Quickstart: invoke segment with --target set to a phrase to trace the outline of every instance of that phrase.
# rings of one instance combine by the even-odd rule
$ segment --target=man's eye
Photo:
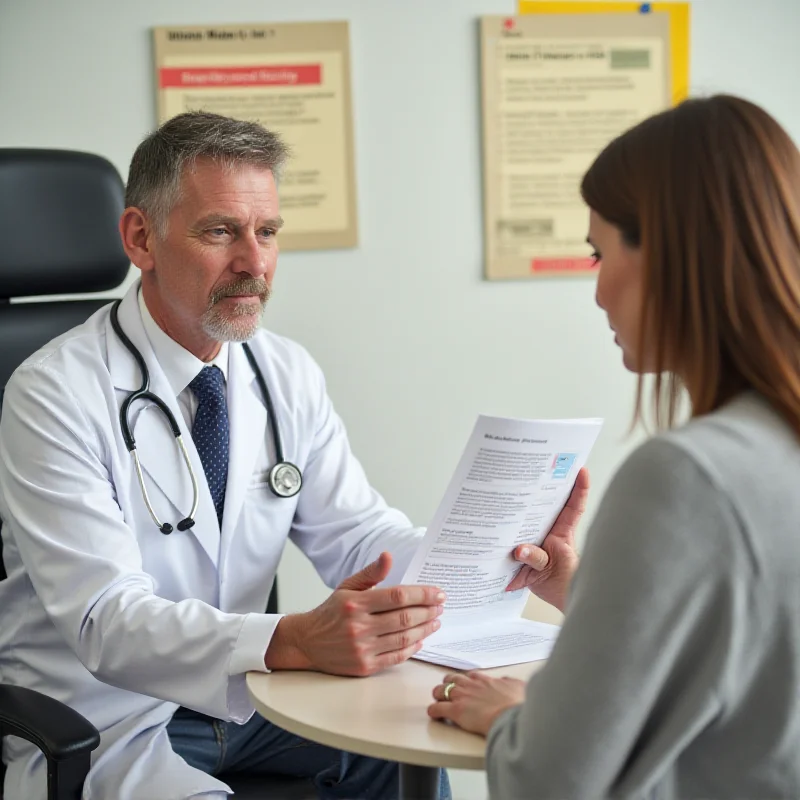
[[[222,227],[216,227],[208,230],[209,233],[213,236],[217,237],[226,235],[228,232],[226,228]]]
[[[276,235],[277,231],[274,229],[266,228],[261,230],[261,235],[266,238],[270,238]]]

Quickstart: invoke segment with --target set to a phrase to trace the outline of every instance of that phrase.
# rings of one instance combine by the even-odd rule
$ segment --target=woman
[[[766,798],[800,796],[800,154],[785,131],[764,110],[739,98],[720,96],[690,102],[646,120],[608,145],[584,177],[581,192],[590,209],[589,239],[600,267],[596,301],[606,312],[627,368],[639,374],[636,419],[642,417],[642,375],[653,373],[656,418],[671,427],[682,388],[691,403],[691,421],[650,439],[624,463],[603,499],[572,585],[564,627],[550,660],[526,687],[518,681],[464,675],[450,676],[435,690],[430,715],[488,736],[487,763],[492,798],[599,798],[603,797]],[[557,591],[548,579],[552,602],[563,609],[572,570],[566,568]],[[561,546],[559,559],[576,561],[574,552]]]

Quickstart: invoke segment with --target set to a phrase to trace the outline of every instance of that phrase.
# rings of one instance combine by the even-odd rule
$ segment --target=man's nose
[[[269,269],[272,258],[271,247],[254,234],[241,237],[233,263],[233,272],[246,273],[255,277],[262,277]]]

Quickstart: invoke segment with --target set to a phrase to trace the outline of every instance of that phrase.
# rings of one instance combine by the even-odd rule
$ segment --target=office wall
[[[592,281],[586,278],[488,284],[482,280],[478,54],[476,18],[481,14],[514,12],[514,0],[244,0],[223,4],[213,0],[141,0],[129,3],[106,0],[0,0],[0,145],[80,148],[105,155],[125,174],[133,148],[155,122],[150,26],[172,24],[349,19],[351,24],[357,179],[361,235],[357,249],[282,255],[267,326],[302,342],[323,366],[336,407],[347,424],[354,449],[377,488],[420,525],[430,519],[478,412],[530,417],[605,416],[606,424],[590,463],[594,488],[589,517],[618,464],[640,437],[626,438],[634,382],[622,367],[602,313],[594,306]],[[733,91],[760,102],[800,140],[797,77],[800,73],[800,2],[796,0],[696,0],[693,5],[692,85],[695,92]],[[302,554],[290,549],[281,568],[282,603],[286,610],[305,609],[327,594]],[[458,775],[457,798],[479,798],[485,793],[481,781]]]

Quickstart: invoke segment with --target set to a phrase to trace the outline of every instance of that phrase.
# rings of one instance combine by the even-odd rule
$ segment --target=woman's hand
[[[493,678],[479,672],[471,672],[466,674],[446,675],[442,683],[434,688],[433,696],[436,701],[428,709],[428,715],[435,719],[449,720],[465,730],[486,736],[495,720],[504,710],[520,704],[524,701],[526,682],[509,677]],[[449,685],[448,700],[445,696],[445,691]]]
[[[580,560],[574,545],[575,532],[585,509],[589,491],[589,474],[585,468],[580,470],[567,503],[540,547],[530,544],[518,545],[513,552],[513,556],[524,565],[505,589],[511,591],[527,587],[531,592],[563,612],[571,580]]]

